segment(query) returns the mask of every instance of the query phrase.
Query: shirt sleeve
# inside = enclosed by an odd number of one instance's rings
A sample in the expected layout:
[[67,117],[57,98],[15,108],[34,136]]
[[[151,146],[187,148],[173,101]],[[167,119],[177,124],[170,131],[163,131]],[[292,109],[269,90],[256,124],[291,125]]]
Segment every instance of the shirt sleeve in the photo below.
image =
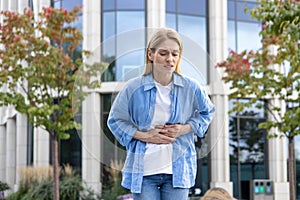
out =
[[194,133],[196,133],[198,137],[203,137],[208,128],[208,127],[212,120],[213,116],[215,112],[215,108],[205,91],[201,88],[197,88],[195,92],[195,97],[193,103],[194,108],[194,112],[192,116],[187,123],[190,124],[191,127]]
[[128,95],[128,91],[125,87],[123,90],[119,92],[119,93],[114,101],[110,111],[108,119],[107,124],[110,130],[115,137],[122,146],[128,147],[129,144],[133,138],[137,130],[137,129],[131,121],[131,118],[129,108],[129,101],[130,95]]

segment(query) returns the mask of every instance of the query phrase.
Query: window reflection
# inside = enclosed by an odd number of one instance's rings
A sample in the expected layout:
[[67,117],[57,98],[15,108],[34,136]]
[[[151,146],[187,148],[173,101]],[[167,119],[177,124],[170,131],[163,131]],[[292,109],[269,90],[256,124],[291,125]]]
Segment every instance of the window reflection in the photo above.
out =
[[251,50],[255,50],[260,48],[261,47],[260,40],[261,39],[258,33],[261,29],[261,25],[258,23],[252,23],[242,22],[238,22],[237,25],[237,51],[239,52],[245,50],[243,49]]
[[[246,109],[241,113],[231,113],[229,120],[230,148],[230,177],[233,182],[234,190],[234,196],[238,197],[241,199],[249,199],[249,185],[251,180],[256,179],[262,179],[267,178],[266,168],[267,156],[267,144],[266,140],[267,132],[263,129],[258,128],[259,124],[266,121],[266,118],[264,112],[264,103],[265,102],[261,101],[257,103],[263,105],[262,108],[256,108],[254,104],[254,106]],[[247,102],[250,100],[244,99],[235,99],[230,101],[230,110],[234,101],[240,101]]]
[[141,0],[117,0],[117,9],[121,10],[122,9],[128,9],[132,10],[136,9],[140,10],[145,8],[145,1]]
[[[189,38],[191,40],[189,42],[193,41],[198,47],[202,52],[198,54],[206,54],[207,48],[207,31],[206,16],[207,18],[206,8],[207,0],[166,0],[166,26],[176,30],[184,36]],[[183,73],[194,78],[201,84],[208,84],[208,63],[207,56],[200,55],[202,61],[194,63],[194,60],[189,60],[187,55],[185,53],[191,54],[189,51],[183,51],[183,61],[181,65]],[[190,47],[185,46],[185,50],[189,49]]]
[[145,33],[144,29],[145,25],[145,0],[118,0],[113,2],[105,0],[102,3],[102,60],[109,63],[109,66],[102,76],[102,81],[124,81],[129,80],[126,78],[132,77],[123,73],[125,73],[144,64],[144,51],[140,49],[145,47]]
[[[199,15],[206,15],[206,0],[178,0],[178,7],[177,11],[181,13],[194,14]],[[191,6],[192,5],[194,6]]]

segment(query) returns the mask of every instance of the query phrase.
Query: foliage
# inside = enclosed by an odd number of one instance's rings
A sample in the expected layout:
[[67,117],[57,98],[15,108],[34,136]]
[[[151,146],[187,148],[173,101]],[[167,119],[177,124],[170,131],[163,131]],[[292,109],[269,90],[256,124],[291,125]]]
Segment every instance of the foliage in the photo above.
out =
[[217,67],[224,69],[224,73],[223,80],[231,85],[232,93],[228,96],[231,98],[251,98],[249,102],[236,101],[232,111],[240,112],[254,104],[261,109],[262,104],[256,104],[256,102],[263,99],[266,100],[267,105],[265,107],[269,116],[268,120],[259,125],[260,128],[264,128],[269,131],[268,137],[281,137],[286,136],[288,140],[289,158],[288,157],[290,192],[290,199],[295,200],[295,162],[294,137],[300,134],[300,57],[300,0],[276,0],[272,1],[266,0],[261,0],[258,7],[250,11],[251,15],[263,23],[260,33],[262,47],[257,50],[245,50],[239,53],[231,50],[228,57],[225,61],[218,63]]
[[[53,198],[52,194],[53,186],[52,181],[53,183],[52,171],[52,167],[29,167],[23,169],[19,171],[20,177],[19,187],[17,192],[12,194],[8,198],[8,200],[30,200],[39,199],[52,200]],[[91,189],[87,188],[85,184],[81,179],[79,175],[74,172],[70,166],[66,166],[64,170],[61,170],[60,193],[60,200],[78,199],[79,197],[84,200],[91,200],[100,199]]]
[[4,183],[0,181],[0,192],[2,192],[6,190],[10,189],[10,188],[7,183]]
[[[84,67],[81,57],[74,61],[71,55],[79,51],[79,46],[82,39],[82,33],[76,28],[71,25],[77,18],[80,8],[76,7],[70,12],[64,9],[57,9],[51,8],[43,8],[43,12],[39,13],[39,18],[35,19],[32,11],[26,8],[22,14],[6,11],[1,12],[4,18],[4,20],[0,27],[2,48],[0,50],[0,59],[1,63],[0,72],[0,86],[7,89],[0,93],[0,106],[13,105],[18,112],[28,114],[30,122],[37,127],[42,127],[50,133],[53,132],[61,139],[66,139],[70,137],[65,131],[75,128],[79,128],[79,124],[72,120],[80,105],[80,101],[88,94],[82,90],[82,86],[87,88],[99,86],[97,81],[91,81],[93,77],[97,76],[99,72],[103,71],[105,65],[98,63]],[[90,56],[89,52],[83,50],[83,56]]]
[[[228,59],[216,65],[224,69],[225,73],[223,78],[225,82],[230,83],[230,88],[234,90],[229,97],[232,98],[242,98],[251,97],[251,101],[246,103],[237,101],[234,107],[234,111],[241,112],[244,108],[252,105],[260,99],[278,99],[284,101],[290,108],[284,113],[280,106],[268,102],[267,110],[272,113],[274,120],[269,120],[260,126],[269,130],[276,127],[280,132],[284,133],[288,137],[300,134],[300,95],[300,53],[299,49],[300,33],[300,1],[289,1],[285,3],[281,1],[269,1],[263,0],[258,7],[250,11],[251,15],[264,23],[260,32],[262,47],[256,51],[252,50],[246,50],[240,53],[235,52],[231,49]],[[258,108],[263,105],[257,104]]]
[[102,198],[106,200],[113,200],[117,199],[118,196],[130,193],[130,191],[126,189],[121,186],[121,170],[124,164],[122,161],[112,160],[111,161],[109,168],[108,166],[104,167],[104,169],[108,175],[108,180],[103,182],[106,184],[103,187],[103,194]]
[[65,9],[56,9],[49,7],[40,12],[36,19],[31,9],[25,9],[23,14],[9,11],[2,11],[3,22],[0,26],[1,39],[0,58],[0,106],[6,106],[11,105],[20,113],[26,114],[33,125],[45,129],[50,135],[52,147],[54,190],[53,194],[55,200],[59,200],[58,153],[58,139],[68,139],[71,135],[66,131],[80,128],[80,125],[74,119],[74,114],[77,113],[82,101],[88,93],[87,89],[98,87],[100,86],[100,73],[105,69],[105,64],[99,63],[95,63],[90,65],[84,64],[81,57],[76,60],[73,59],[72,55],[77,54],[82,55],[88,62],[90,53],[91,52],[83,51],[78,54],[80,42],[82,41],[82,33],[71,24],[76,20],[82,8],[76,7],[69,12]]

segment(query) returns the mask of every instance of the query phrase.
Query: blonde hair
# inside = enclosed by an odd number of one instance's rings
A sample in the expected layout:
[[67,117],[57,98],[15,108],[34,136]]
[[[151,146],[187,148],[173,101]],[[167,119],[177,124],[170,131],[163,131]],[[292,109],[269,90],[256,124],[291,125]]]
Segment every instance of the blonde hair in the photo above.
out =
[[183,48],[183,47],[180,36],[179,35],[175,30],[168,28],[159,28],[153,35],[150,40],[147,46],[146,53],[146,64],[144,72],[144,75],[146,75],[152,72],[152,65],[153,65],[152,61],[149,60],[148,55],[149,51],[155,52],[157,47],[163,42],[167,40],[168,39],[170,39],[174,41],[178,44],[179,48],[179,58],[176,68],[175,66],[175,71],[179,74],[181,74],[180,64]]
[[201,199],[202,200],[234,200],[234,198],[230,195],[228,191],[224,189],[219,187],[217,187],[209,189]]

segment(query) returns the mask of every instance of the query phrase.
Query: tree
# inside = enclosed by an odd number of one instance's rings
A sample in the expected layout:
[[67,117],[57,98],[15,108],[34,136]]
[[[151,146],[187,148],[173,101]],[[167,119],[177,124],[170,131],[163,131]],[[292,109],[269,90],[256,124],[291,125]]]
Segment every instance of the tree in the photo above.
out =
[[[250,106],[259,100],[264,99],[268,99],[268,103],[266,108],[268,113],[271,117],[265,122],[260,124],[260,128],[264,128],[269,131],[269,137],[279,137],[286,136],[288,140],[289,157],[288,161],[289,167],[290,199],[294,200],[296,195],[295,186],[295,167],[294,144],[294,137],[300,134],[300,73],[300,53],[299,49],[300,33],[300,0],[275,0],[271,1],[267,0],[261,0],[258,6],[250,11],[251,16],[262,22],[262,29],[260,32],[262,48],[255,50],[245,50],[240,53],[230,51],[228,58],[224,61],[217,64],[217,67],[221,67],[225,72],[223,78],[224,82],[232,84],[230,86],[233,91],[228,98],[238,98],[251,97],[251,101],[247,103],[237,102],[234,107],[234,111],[242,111],[245,107]],[[286,109],[282,109],[280,104],[286,105]]]
[[76,60],[72,59],[72,54],[79,52],[78,46],[82,40],[82,34],[78,29],[72,26],[72,22],[76,21],[81,8],[76,7],[69,12],[64,9],[55,9],[50,7],[44,9],[38,14],[38,19],[34,19],[33,12],[29,9],[25,9],[23,14],[7,11],[2,11],[1,14],[4,18],[3,22],[0,26],[1,39],[0,60],[0,92],[0,106],[5,106],[12,105],[20,113],[27,114],[30,122],[36,127],[40,127],[44,129],[50,134],[52,149],[52,158],[54,183],[53,196],[55,200],[59,200],[59,175],[58,152],[58,141],[62,139],[68,139],[70,136],[67,131],[76,128],[80,128],[80,125],[74,119],[74,115],[79,109],[81,102],[88,93],[86,89],[98,87],[100,82],[97,77],[105,69],[105,64],[101,63],[96,63],[89,65],[84,65],[82,61],[82,57],[87,59],[91,53],[87,51],[82,51],[80,58]]

